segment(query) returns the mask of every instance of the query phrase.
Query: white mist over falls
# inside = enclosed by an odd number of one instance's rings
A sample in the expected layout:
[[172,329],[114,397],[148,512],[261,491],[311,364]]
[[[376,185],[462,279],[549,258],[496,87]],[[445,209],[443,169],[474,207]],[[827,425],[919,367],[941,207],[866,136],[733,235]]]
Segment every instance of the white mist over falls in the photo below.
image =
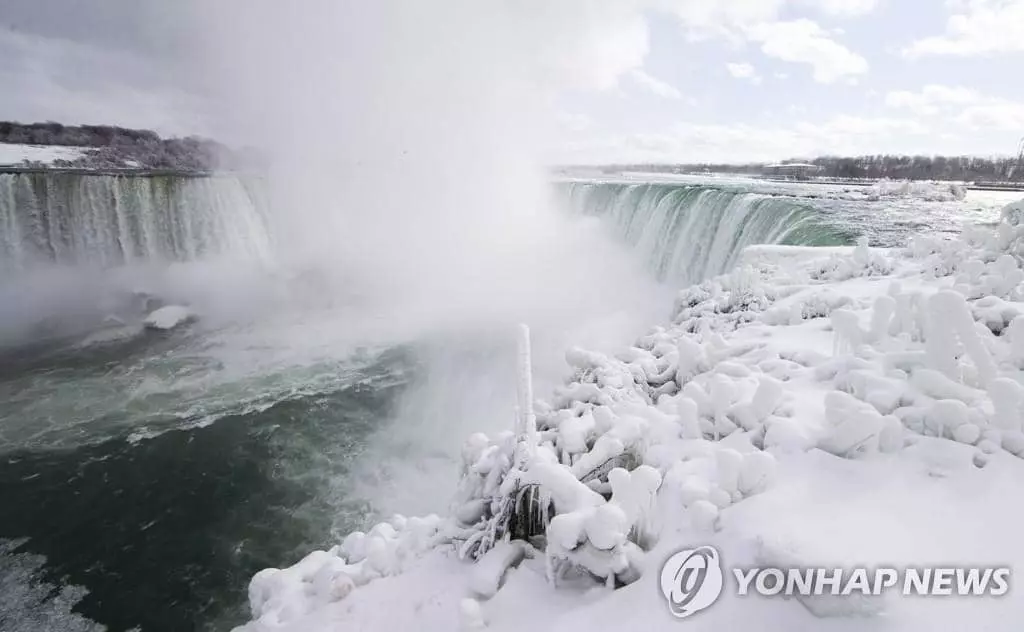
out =
[[[141,177],[37,174],[0,174],[0,451],[8,462],[0,477],[0,585],[19,587],[0,597],[0,621],[17,621],[15,630],[159,629],[225,628],[245,621],[245,585],[255,570],[294,563],[304,552],[390,512],[443,511],[455,486],[459,447],[470,432],[512,429],[515,400],[515,325],[528,322],[533,334],[536,391],[544,395],[564,377],[563,353],[571,344],[612,352],[669,314],[675,289],[730,269],[745,246],[758,243],[839,244],[865,233],[881,244],[897,243],[907,228],[878,226],[881,208],[859,198],[823,198],[807,189],[764,190],[749,182],[666,181],[651,183],[551,177],[543,158],[555,93],[580,80],[574,59],[601,51],[600,31],[571,25],[589,19],[583,3],[453,1],[442,4],[397,0],[388,2],[218,3],[196,7],[195,72],[209,88],[215,130],[226,142],[257,145],[272,161],[268,173]],[[940,231],[957,227],[964,209],[959,204],[936,202],[904,212]],[[197,320],[173,331],[147,331],[144,316],[164,304],[187,306]],[[978,203],[977,214],[987,218],[995,204]],[[54,598],[50,585],[74,586]]]

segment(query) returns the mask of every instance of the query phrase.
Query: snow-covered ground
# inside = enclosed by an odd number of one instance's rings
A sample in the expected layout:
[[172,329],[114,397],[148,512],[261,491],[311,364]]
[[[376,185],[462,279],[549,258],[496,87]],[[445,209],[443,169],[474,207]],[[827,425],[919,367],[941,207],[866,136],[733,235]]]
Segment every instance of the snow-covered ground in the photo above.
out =
[[1024,476],[1024,203],[1006,208],[998,228],[967,227],[955,241],[919,235],[904,249],[751,247],[733,272],[680,292],[671,322],[648,333],[614,357],[572,348],[565,354],[574,376],[547,400],[536,402],[504,436],[470,436],[463,449],[464,469],[449,517],[394,518],[286,569],[268,569],[254,577],[249,590],[254,620],[241,630],[560,630],[834,630],[853,631],[1020,630],[1024,606],[1011,579],[1010,596],[842,598],[823,600],[738,596],[728,585],[717,603],[682,623],[671,616],[660,587],[661,564],[680,548],[717,546],[726,567],[999,566],[1024,569],[1024,507],[1018,501]]
[[0,143],[0,166],[18,165],[25,160],[47,164],[59,159],[68,160],[74,160],[84,155],[82,148],[75,147]]

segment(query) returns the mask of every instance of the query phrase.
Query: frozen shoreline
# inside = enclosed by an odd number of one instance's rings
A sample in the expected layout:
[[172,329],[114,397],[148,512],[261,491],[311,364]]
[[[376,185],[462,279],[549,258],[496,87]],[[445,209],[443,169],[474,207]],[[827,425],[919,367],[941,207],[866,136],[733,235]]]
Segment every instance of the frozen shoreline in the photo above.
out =
[[[797,566],[902,565],[1004,565],[1024,569],[1023,509],[1013,502],[1024,479],[1024,206],[1010,206],[997,229],[968,227],[957,241],[917,236],[906,249],[751,247],[733,272],[681,291],[670,324],[653,330],[614,358],[573,348],[566,353],[574,378],[535,408],[538,432],[469,437],[463,449],[464,471],[450,517],[395,518],[287,569],[262,571],[249,586],[254,620],[245,631],[350,629],[511,630],[676,629],[657,585],[661,562],[683,546],[714,544],[731,567],[767,562]],[[718,603],[685,623],[695,630],[857,630],[1016,629],[1024,615],[1024,601],[1013,598],[889,598],[868,607],[852,599],[824,606],[779,598],[737,597],[727,589]],[[531,538],[505,543],[508,533]]]

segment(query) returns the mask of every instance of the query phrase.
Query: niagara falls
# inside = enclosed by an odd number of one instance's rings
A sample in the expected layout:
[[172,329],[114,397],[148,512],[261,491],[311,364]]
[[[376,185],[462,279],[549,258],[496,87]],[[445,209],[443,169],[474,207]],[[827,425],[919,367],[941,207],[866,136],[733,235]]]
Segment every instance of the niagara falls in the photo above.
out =
[[1024,439],[1024,93],[1012,73],[1024,51],[1024,0],[913,3],[891,0],[310,0],[288,3],[265,0],[0,0],[0,632],[432,632],[595,631],[1017,632],[1022,626]]

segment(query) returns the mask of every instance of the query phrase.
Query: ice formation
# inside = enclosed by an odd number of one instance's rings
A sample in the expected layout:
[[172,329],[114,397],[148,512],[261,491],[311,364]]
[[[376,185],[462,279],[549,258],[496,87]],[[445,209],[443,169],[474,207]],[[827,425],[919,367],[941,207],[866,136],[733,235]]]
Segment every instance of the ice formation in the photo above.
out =
[[151,329],[164,330],[169,330],[191,321],[196,317],[188,308],[177,305],[168,305],[155,310],[146,316],[144,320],[144,326]]
[[874,200],[898,197],[911,197],[931,201],[956,201],[963,200],[966,196],[967,190],[965,186],[957,183],[907,180],[897,181],[883,179],[870,186],[866,196]]
[[[904,249],[876,250],[864,243],[845,249],[752,247],[735,271],[681,291],[668,326],[653,329],[615,357],[573,348],[565,354],[572,376],[546,401],[532,400],[528,329],[520,332],[519,409],[515,428],[498,436],[472,435],[463,444],[461,478],[449,517],[394,518],[286,569],[261,571],[249,586],[254,631],[300,623],[308,613],[348,599],[379,578],[402,574],[428,551],[447,551],[473,568],[452,620],[467,631],[486,628],[492,603],[499,612],[503,592],[529,565],[555,587],[585,582],[618,589],[642,579],[665,558],[665,545],[717,537],[728,515],[743,515],[754,496],[782,504],[789,496],[772,494],[785,468],[811,462],[824,473],[858,462],[897,463],[929,446],[927,467],[945,477],[951,455],[972,454],[971,467],[984,468],[995,460],[1009,467],[1024,455],[1024,229],[1019,207],[1012,207],[997,228],[968,227],[953,241],[920,235]],[[810,604],[810,611],[847,612],[847,605]],[[830,484],[849,485],[848,474]]]

